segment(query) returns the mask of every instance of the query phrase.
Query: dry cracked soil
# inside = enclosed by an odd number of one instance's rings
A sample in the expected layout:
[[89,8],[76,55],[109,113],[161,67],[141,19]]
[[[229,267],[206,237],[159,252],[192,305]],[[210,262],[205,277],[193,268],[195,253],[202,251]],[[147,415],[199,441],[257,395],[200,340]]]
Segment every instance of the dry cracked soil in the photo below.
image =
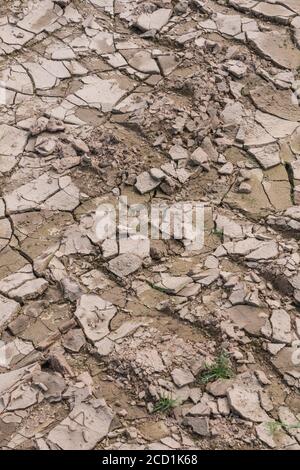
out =
[[[300,1],[294,0],[1,0],[0,9],[0,449],[105,449],[114,450],[153,449],[296,449],[300,449],[300,258],[299,248],[300,208]],[[202,204],[204,216],[204,246],[195,246],[192,235],[178,240],[172,230],[155,240],[128,234],[120,222],[117,239],[96,235],[102,224],[98,208],[121,200],[127,209],[193,201]]]

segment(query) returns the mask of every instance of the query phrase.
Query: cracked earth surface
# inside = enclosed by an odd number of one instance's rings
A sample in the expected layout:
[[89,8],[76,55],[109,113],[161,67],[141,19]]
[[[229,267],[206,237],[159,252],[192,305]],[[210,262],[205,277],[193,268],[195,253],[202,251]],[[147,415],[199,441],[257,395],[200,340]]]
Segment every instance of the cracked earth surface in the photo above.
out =
[[[300,108],[298,104],[300,55],[300,0],[142,0],[5,0],[0,5],[0,89],[7,102],[0,106],[0,439],[1,449],[300,449],[300,314],[300,268],[299,245],[300,213]],[[119,195],[128,197],[128,204],[199,200],[205,207],[205,243],[201,251],[188,250],[186,240],[151,240],[147,243],[130,239],[117,242],[95,239],[96,208],[104,202],[114,203]],[[230,377],[203,383],[200,376],[225,352],[233,370]],[[166,414],[154,412],[160,399],[168,396],[176,405]]]

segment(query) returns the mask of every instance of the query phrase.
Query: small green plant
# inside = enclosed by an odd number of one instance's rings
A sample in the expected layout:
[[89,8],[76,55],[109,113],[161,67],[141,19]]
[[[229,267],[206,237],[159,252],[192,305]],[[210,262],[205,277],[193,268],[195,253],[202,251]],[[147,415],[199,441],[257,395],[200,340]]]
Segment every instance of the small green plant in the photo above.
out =
[[293,429],[299,429],[300,427],[300,422],[297,423],[293,425],[289,425],[281,422],[279,421],[272,421],[266,423],[266,426],[271,436],[274,436],[275,433],[281,429],[283,429],[287,431]]
[[284,426],[288,429],[300,429],[300,422],[299,422],[294,425],[286,425]]
[[205,365],[205,370],[200,375],[198,380],[202,383],[206,383],[220,379],[231,379],[234,375],[228,355],[225,353],[221,353],[214,363],[210,365]]
[[224,229],[218,229],[216,228],[212,230],[212,233],[217,236],[221,239],[223,238],[224,231],[222,230]]
[[167,413],[173,408],[176,406],[176,400],[166,397],[161,397],[157,403],[155,405],[153,411],[153,413]]
[[282,423],[281,423],[277,421],[266,422],[266,426],[270,435],[273,436],[274,436],[275,433],[282,428]]

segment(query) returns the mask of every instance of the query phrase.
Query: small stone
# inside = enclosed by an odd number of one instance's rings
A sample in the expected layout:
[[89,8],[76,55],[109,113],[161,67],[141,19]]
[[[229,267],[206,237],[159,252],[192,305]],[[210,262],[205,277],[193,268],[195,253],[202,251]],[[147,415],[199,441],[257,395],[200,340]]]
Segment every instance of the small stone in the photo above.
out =
[[228,416],[230,413],[230,409],[227,398],[218,398],[217,405],[218,405],[218,409],[219,413],[223,416]]
[[150,169],[150,174],[152,178],[159,181],[163,180],[166,176],[166,175],[163,171],[158,168],[154,168]]
[[161,276],[161,282],[156,284],[156,288],[157,287],[171,294],[176,294],[182,290],[184,288],[191,283],[191,278],[188,276],[172,276],[166,273],[162,273]]
[[53,349],[49,354],[48,356],[48,360],[52,369],[57,372],[58,372],[64,376],[70,377],[74,377],[74,373],[72,369],[68,363],[65,357],[61,351]]
[[271,383],[271,381],[269,380],[264,372],[260,370],[256,370],[255,373],[259,381],[262,385],[270,385]]
[[187,416],[184,420],[184,424],[191,427],[193,431],[197,434],[202,437],[209,437],[211,433],[210,434],[209,422],[208,418],[188,417]]
[[114,274],[119,277],[125,277],[135,272],[141,267],[142,263],[142,259],[138,256],[131,253],[124,253],[115,258],[108,263],[108,269]]
[[195,165],[202,165],[208,163],[209,159],[209,158],[206,152],[200,147],[199,147],[192,153],[190,161]]
[[230,162],[228,162],[222,166],[218,171],[219,174],[224,175],[231,175],[233,173],[234,169],[234,167],[232,163]]
[[160,182],[160,180],[158,180],[151,176],[152,175],[148,172],[142,172],[137,178],[135,185],[136,189],[142,194],[144,194],[153,190],[159,186]]
[[85,154],[89,153],[89,148],[88,146],[83,140],[79,139],[75,139],[72,143],[73,146],[77,153],[81,154]]
[[247,150],[250,155],[254,156],[259,163],[263,169],[268,169],[280,164],[280,154],[278,145],[273,143],[260,147],[256,147],[252,146]]
[[167,24],[172,14],[172,9],[167,9],[161,8],[151,13],[144,13],[139,16],[136,22],[136,26],[143,31],[156,30],[160,30],[163,26]]
[[52,133],[61,132],[65,130],[65,126],[63,122],[59,120],[51,117],[47,123],[46,129],[47,131]]
[[109,302],[96,295],[89,294],[85,294],[77,301],[77,308],[75,312],[75,315],[79,322],[87,338],[94,342],[98,341],[105,337],[109,332],[109,326],[110,322],[117,312],[117,308]]
[[66,350],[71,352],[78,353],[83,346],[86,342],[84,335],[82,331],[83,330],[76,328],[78,329],[73,329],[69,331],[63,336],[62,343],[64,347]]
[[276,443],[273,436],[271,430],[270,432],[270,427],[274,422],[275,428],[276,426],[276,422],[272,420],[271,420],[267,422],[263,422],[255,427],[258,438],[264,443],[271,448],[276,448]]
[[50,403],[59,401],[62,399],[62,395],[66,387],[66,383],[64,379],[60,375],[56,373],[51,373],[40,371],[33,374],[32,381],[37,387],[41,388],[44,396]]
[[172,160],[176,161],[184,159],[187,159],[189,155],[187,150],[180,145],[175,145],[171,147],[169,151],[169,154]]
[[81,403],[75,406],[67,418],[66,418],[51,430],[48,436],[47,440],[54,445],[63,450],[91,450],[108,434],[113,417],[112,411],[103,399],[101,400],[93,400],[89,403]]
[[121,254],[126,253],[130,253],[135,255],[142,259],[146,258],[150,256],[150,242],[149,238],[141,235],[133,235],[129,237],[119,240],[119,253]]
[[209,384],[208,384],[206,388],[207,391],[215,397],[225,397],[227,392],[232,386],[234,382],[233,380],[229,379],[219,379]]
[[251,185],[245,182],[242,182],[239,186],[238,191],[239,193],[246,194],[250,194],[252,192],[252,188]]
[[189,384],[194,382],[195,379],[193,375],[190,371],[182,369],[176,368],[170,373],[174,382],[178,387],[182,387]]
[[188,410],[188,415],[195,416],[210,416],[211,412],[211,410],[209,406],[205,403],[199,402],[201,403],[198,403],[194,406]]
[[44,292],[48,288],[48,283],[45,279],[41,278],[36,278],[33,273],[31,265],[26,265],[20,271],[13,274],[5,278],[0,281],[0,293],[8,296],[8,297],[17,301],[23,301],[29,299],[33,299]]
[[248,68],[246,64],[240,61],[236,60],[231,60],[226,63],[226,69],[234,76],[239,79],[244,77],[247,73]]
[[109,259],[117,255],[118,253],[118,244],[116,240],[107,238],[109,239],[104,240],[104,241],[101,246],[103,258],[105,259]]
[[261,407],[258,393],[239,386],[234,386],[232,389],[228,390],[227,395],[231,409],[237,413],[245,419],[255,422],[262,422],[268,420],[268,416],[265,411]]
[[114,342],[110,340],[110,339],[106,337],[96,343],[97,351],[100,357],[108,356],[114,349]]
[[46,138],[48,137],[39,136],[36,143],[35,147],[35,151],[39,153],[40,155],[44,156],[48,156],[54,153],[57,149],[57,141],[54,139]]
[[0,327],[2,328],[5,324],[11,320],[13,316],[17,314],[20,309],[20,304],[13,300],[9,299],[5,297],[0,294]]
[[274,310],[270,319],[271,324],[272,328],[272,337],[274,341],[286,343],[290,343],[292,338],[291,335],[291,320],[289,315],[286,311],[282,309],[277,309],[279,310]]
[[271,241],[261,245],[263,246],[254,251],[246,255],[245,259],[250,260],[257,261],[270,259],[275,257],[278,256],[278,247],[276,242],[275,241]]
[[75,279],[73,279],[69,277],[64,277],[61,281],[60,283],[62,287],[65,298],[66,298],[72,302],[76,301],[83,294],[83,290],[82,289]]

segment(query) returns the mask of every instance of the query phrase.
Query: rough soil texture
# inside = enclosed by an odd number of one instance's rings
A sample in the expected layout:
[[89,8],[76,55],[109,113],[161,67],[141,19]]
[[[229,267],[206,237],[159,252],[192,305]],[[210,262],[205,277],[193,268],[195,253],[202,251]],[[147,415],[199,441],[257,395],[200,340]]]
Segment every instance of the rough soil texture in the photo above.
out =
[[[300,66],[300,0],[38,0],[3,0],[0,7],[0,96],[4,102],[0,107],[0,446],[4,449],[300,449],[300,314],[300,261],[299,252],[300,200],[300,119],[298,70]],[[98,240],[95,236],[96,208],[104,202],[115,202],[120,195],[128,197],[128,204],[185,201],[199,201],[205,204],[205,245],[200,251],[187,250],[187,240],[118,241]],[[226,357],[225,378],[204,379],[219,357]],[[165,412],[157,411],[164,398],[172,406]]]

